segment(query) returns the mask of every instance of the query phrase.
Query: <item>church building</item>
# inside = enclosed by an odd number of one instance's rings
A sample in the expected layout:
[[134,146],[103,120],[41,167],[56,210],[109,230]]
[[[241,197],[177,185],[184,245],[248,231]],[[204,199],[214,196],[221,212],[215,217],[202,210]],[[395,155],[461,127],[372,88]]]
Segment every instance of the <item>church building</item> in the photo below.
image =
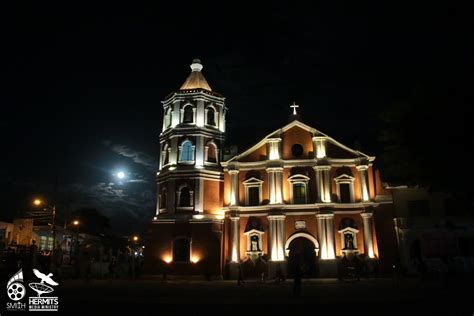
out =
[[383,187],[378,170],[374,168],[374,157],[348,147],[322,132],[302,122],[297,114],[298,104],[291,105],[292,120],[286,126],[275,126],[275,131],[263,137],[257,144],[224,161],[223,149],[226,132],[226,106],[224,97],[211,89],[203,75],[201,62],[195,58],[191,65],[191,72],[179,90],[170,94],[162,101],[164,114],[162,131],[160,135],[160,160],[157,182],[158,189],[156,214],[149,226],[144,269],[150,274],[193,275],[234,278],[241,272],[247,277],[273,276],[279,271],[291,276],[295,270],[302,268],[307,277],[336,276],[338,264],[342,259],[357,257],[388,271],[394,259],[397,246],[393,225],[393,204],[390,192]]

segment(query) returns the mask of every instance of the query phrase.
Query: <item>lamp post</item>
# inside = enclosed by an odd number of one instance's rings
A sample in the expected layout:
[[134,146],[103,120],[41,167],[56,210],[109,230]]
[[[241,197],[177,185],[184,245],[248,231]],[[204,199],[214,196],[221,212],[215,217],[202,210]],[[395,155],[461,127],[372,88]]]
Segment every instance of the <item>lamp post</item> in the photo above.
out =
[[51,258],[53,259],[55,247],[56,245],[56,224],[55,226],[56,220],[56,204],[50,205],[46,203],[40,199],[35,199],[33,202],[33,204],[37,206],[44,205],[52,210],[52,223],[51,228],[53,241],[53,245],[51,251]]
[[131,239],[131,246],[130,246],[132,258],[132,278],[135,279],[135,246],[138,242],[139,241],[139,237],[136,235],[134,235]]
[[[75,253],[79,252],[77,251],[79,246],[78,231],[80,223],[79,220],[74,220],[72,223],[75,228],[76,237],[75,240],[74,245],[74,249]],[[72,246],[71,244],[70,251],[70,261],[72,257]]]

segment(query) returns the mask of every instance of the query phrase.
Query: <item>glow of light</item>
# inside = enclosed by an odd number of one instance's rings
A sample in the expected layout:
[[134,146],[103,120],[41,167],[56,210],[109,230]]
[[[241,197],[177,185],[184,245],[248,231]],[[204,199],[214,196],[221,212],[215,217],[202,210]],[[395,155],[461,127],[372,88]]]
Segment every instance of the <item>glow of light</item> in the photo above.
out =
[[375,258],[373,249],[374,248],[370,247],[369,248],[368,254],[369,258]]
[[238,261],[237,250],[236,246],[233,246],[232,253],[232,257],[231,261],[235,263],[239,262]]
[[120,179],[124,179],[125,177],[125,173],[122,171],[121,171],[117,173],[117,177]]
[[279,155],[278,146],[278,142],[270,142],[269,147],[270,147],[269,150],[270,151],[269,155],[269,159],[272,160],[280,159]]
[[163,259],[166,263],[171,263],[172,259],[170,255],[166,255]]
[[36,205],[41,205],[42,203],[43,202],[39,199],[35,199],[33,203]]
[[79,225],[79,221],[78,220],[74,220],[73,223],[73,225],[78,226]]
[[218,219],[223,219],[226,217],[222,214],[217,215],[215,216],[217,220]]
[[138,241],[139,237],[137,236],[133,236],[133,241]]
[[152,220],[157,220],[157,216],[156,216],[152,218],[154,219]]
[[201,219],[204,218],[204,215],[194,215],[193,218],[197,219]]
[[196,256],[193,256],[191,260],[192,263],[196,263],[199,262],[200,258]]
[[135,250],[134,255],[137,256],[138,254],[137,250],[136,252]]

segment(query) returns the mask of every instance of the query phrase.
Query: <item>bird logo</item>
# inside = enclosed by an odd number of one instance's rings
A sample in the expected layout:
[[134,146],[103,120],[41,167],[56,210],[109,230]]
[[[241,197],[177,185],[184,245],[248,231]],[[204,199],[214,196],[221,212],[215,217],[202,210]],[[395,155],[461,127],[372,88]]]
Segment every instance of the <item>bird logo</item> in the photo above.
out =
[[59,284],[50,278],[54,275],[51,273],[50,273],[47,275],[46,275],[42,273],[38,270],[37,269],[33,269],[34,274],[40,279],[41,279],[41,282],[39,283],[44,284],[45,282],[48,284],[53,286],[57,286]]
[[42,281],[39,283],[29,283],[29,287],[35,291],[37,292],[39,298],[42,294],[49,293],[53,292],[53,288],[49,285],[55,286],[59,285],[59,284],[50,278],[54,275],[51,272],[47,275],[42,273],[38,270],[37,269],[33,269],[33,273]]

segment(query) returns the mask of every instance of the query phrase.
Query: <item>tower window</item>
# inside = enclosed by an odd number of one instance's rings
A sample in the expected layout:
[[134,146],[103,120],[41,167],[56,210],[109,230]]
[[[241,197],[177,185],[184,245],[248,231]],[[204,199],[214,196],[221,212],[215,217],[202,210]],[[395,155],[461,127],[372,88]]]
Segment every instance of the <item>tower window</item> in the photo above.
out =
[[192,143],[188,140],[187,140],[183,142],[181,146],[181,150],[180,161],[193,161],[194,159],[194,152]]
[[208,107],[210,108],[207,108],[207,113],[206,124],[214,126],[216,125],[215,120],[215,111],[212,107]]
[[179,205],[181,207],[187,207],[191,206],[191,198],[190,191],[188,187],[183,187],[180,192]]
[[194,113],[193,109],[191,105],[189,105],[184,108],[183,121],[183,123],[193,123],[194,119]]
[[306,202],[306,185],[303,183],[294,183],[293,186],[293,203],[296,204],[305,204]]
[[186,238],[180,238],[173,241],[173,261],[178,262],[189,262],[190,260],[190,240]]
[[206,161],[216,163],[217,161],[217,152],[215,144],[209,143],[207,147],[207,157]]

